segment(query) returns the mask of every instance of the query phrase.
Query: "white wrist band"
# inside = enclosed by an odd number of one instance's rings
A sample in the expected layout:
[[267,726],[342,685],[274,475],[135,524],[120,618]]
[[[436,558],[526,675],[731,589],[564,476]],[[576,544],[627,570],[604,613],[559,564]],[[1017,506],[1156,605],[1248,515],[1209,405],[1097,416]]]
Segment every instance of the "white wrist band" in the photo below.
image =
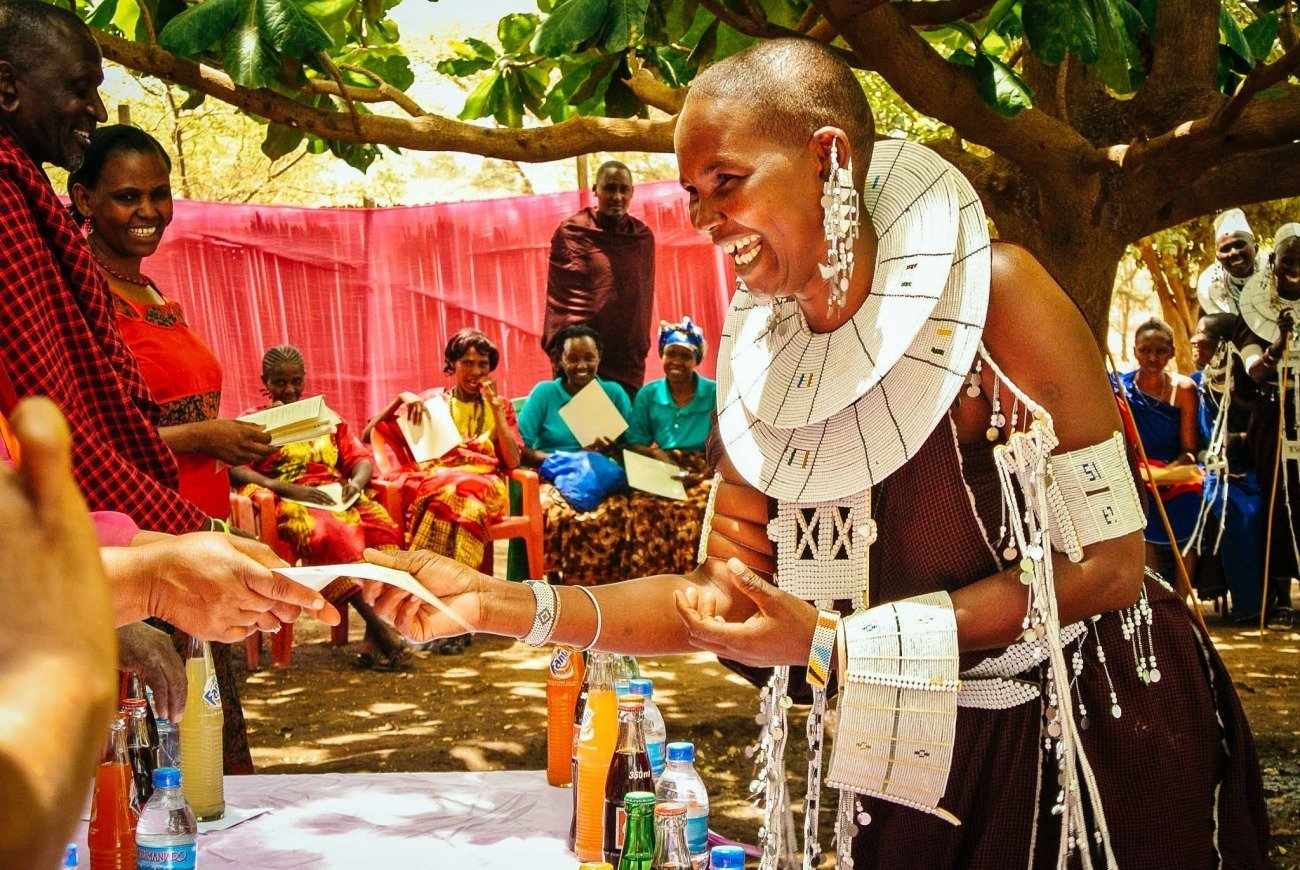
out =
[[595,610],[596,622],[595,632],[590,643],[578,650],[578,652],[586,652],[591,650],[595,646],[599,639],[602,631],[602,613],[599,605],[593,593],[587,587],[578,585],[576,588],[587,596]]
[[545,583],[526,579],[525,584],[529,586],[534,595],[536,608],[531,630],[521,639],[527,644],[533,647],[540,647],[548,641],[554,632],[559,617],[559,601],[553,588]]

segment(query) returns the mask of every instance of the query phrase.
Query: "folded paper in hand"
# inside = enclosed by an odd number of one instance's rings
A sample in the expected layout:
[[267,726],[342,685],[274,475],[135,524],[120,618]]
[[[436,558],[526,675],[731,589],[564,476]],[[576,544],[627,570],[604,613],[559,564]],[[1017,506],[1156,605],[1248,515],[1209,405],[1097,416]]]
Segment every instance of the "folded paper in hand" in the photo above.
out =
[[275,406],[239,417],[240,421],[262,425],[272,437],[271,445],[277,447],[308,440],[336,431],[340,418],[325,405],[323,396],[316,396],[288,404]]
[[416,462],[423,462],[441,457],[461,443],[462,438],[445,400],[439,396],[424,402],[426,413],[423,423],[414,425],[404,413],[397,416],[397,423],[404,436]]
[[272,572],[319,592],[337,577],[348,577],[362,580],[382,582],[407,592],[432,606],[462,627],[467,633],[475,633],[476,629],[463,617],[430,592],[408,572],[363,562],[331,565],[275,568]]
[[623,452],[625,469],[630,487],[675,500],[685,500],[687,496],[684,485],[680,477],[684,472],[679,466],[637,453],[628,449]]
[[342,498],[342,483],[334,483],[324,484],[314,488],[329,496],[333,502],[329,504],[321,504],[308,501],[286,498],[281,500],[319,509],[326,510],[338,513],[346,511],[361,497],[359,492],[354,493],[345,502]]
[[629,426],[599,382],[593,379],[557,412],[582,447],[587,448],[602,437],[614,442]]

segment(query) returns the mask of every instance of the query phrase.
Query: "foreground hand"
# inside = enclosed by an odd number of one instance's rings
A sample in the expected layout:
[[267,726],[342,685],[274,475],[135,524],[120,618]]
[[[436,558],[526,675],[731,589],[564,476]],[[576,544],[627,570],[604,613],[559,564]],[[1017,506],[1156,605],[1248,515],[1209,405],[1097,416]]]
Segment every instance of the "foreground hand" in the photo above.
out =
[[404,411],[408,421],[413,426],[417,428],[424,426],[428,421],[428,409],[418,395],[402,393]]
[[119,666],[121,670],[139,674],[146,686],[152,689],[156,714],[172,721],[179,721],[186,706],[187,681],[184,664],[174,647],[169,635],[144,623],[137,622],[117,629],[119,645]]
[[341,503],[346,503],[354,495],[358,494],[362,491],[363,487],[354,481],[349,479],[344,482],[341,488]]
[[675,592],[675,603],[691,642],[695,647],[744,664],[756,666],[806,665],[817,618],[817,611],[813,606],[779,590],[775,585],[767,582],[745,566],[739,559],[733,558],[726,563],[733,586],[758,608],[756,613],[740,623],[727,622],[718,611],[717,599],[713,589],[693,587]]
[[271,436],[261,425],[228,419],[214,419],[201,424],[203,431],[204,453],[229,465],[236,466],[253,463],[276,452],[279,448],[271,447]]
[[591,443],[586,449],[596,452],[607,454],[611,451],[614,446],[614,442],[607,437],[601,436]]
[[317,593],[270,571],[286,565],[266,544],[214,533],[193,533],[134,548],[152,578],[147,612],[203,640],[236,643],[258,630],[277,632],[281,622],[293,623],[304,609],[332,626],[340,621],[338,612]]
[[[409,572],[428,590],[468,621],[471,626],[481,627],[485,623],[483,610],[485,577],[462,563],[422,550],[406,552],[391,552],[368,549],[363,553],[366,562]],[[464,634],[464,627],[425,602],[402,590],[384,583],[362,581],[362,595],[380,617],[391,623],[407,639],[416,643]]]

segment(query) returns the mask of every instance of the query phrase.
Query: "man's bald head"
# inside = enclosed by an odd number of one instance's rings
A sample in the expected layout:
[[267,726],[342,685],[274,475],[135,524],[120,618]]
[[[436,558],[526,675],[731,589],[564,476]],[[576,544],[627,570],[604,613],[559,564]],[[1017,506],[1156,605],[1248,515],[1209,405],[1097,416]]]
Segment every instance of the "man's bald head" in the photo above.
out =
[[68,9],[35,0],[0,0],[0,62],[7,62],[20,70],[32,68],[49,55],[51,48],[64,45],[77,48],[91,47],[95,45],[89,28]]
[[792,38],[763,41],[707,68],[693,81],[687,98],[719,100],[742,111],[751,106],[762,110],[747,117],[756,131],[775,140],[802,145],[824,126],[843,129],[854,151],[858,181],[864,176],[874,140],[874,121],[865,93],[850,68],[828,47],[814,40]]

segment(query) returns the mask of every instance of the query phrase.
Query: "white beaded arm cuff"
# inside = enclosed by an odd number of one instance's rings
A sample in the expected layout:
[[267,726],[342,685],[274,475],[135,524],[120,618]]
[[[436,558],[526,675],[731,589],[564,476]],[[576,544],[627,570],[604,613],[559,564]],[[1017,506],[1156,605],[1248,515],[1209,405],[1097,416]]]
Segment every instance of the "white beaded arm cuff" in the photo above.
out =
[[522,638],[525,643],[533,647],[539,647],[547,643],[553,633],[558,622],[559,610],[559,600],[554,589],[548,584],[532,580],[525,581],[534,595],[536,607],[533,624],[529,632]]
[[1054,547],[1074,561],[1082,560],[1082,548],[1096,542],[1118,538],[1145,527],[1145,518],[1129,462],[1123,435],[1117,431],[1107,441],[1069,452],[1054,454],[1049,459],[1048,498],[1054,517],[1042,519],[1049,525]]
[[841,620],[838,641],[840,676],[838,726],[827,780],[831,786],[873,796],[930,813],[957,825],[960,821],[937,805],[945,792],[952,760],[960,683],[956,621],[948,593],[937,592],[857,612]]

